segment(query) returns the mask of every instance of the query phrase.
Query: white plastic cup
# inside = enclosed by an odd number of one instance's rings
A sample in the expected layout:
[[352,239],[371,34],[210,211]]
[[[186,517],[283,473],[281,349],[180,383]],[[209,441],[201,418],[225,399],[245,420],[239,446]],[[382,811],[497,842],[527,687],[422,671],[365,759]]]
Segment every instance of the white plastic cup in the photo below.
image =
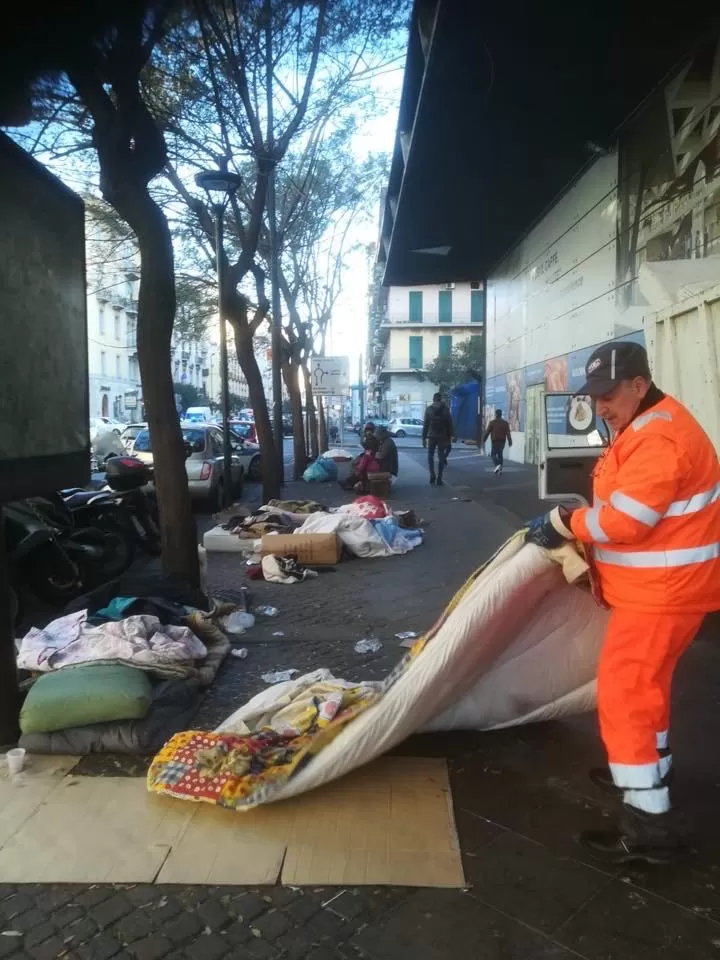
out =
[[26,750],[23,748],[13,748],[6,753],[6,758],[9,776],[13,776],[20,773],[24,767],[26,754]]

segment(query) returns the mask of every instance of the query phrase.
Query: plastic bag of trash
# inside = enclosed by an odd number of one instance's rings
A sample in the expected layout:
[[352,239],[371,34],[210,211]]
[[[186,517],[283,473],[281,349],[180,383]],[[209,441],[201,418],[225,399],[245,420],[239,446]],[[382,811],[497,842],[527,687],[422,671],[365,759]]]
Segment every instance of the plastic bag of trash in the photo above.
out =
[[286,681],[291,680],[293,675],[299,673],[298,669],[292,668],[287,670],[267,673],[262,675],[262,680],[269,684],[274,684]]
[[255,623],[255,618],[252,614],[242,611],[235,611],[219,620],[222,627],[227,633],[238,635],[253,627]]
[[354,646],[355,651],[362,654],[376,652],[382,648],[382,642],[377,638],[368,638],[358,641]]
[[329,482],[337,479],[337,466],[333,460],[325,459],[321,458],[309,465],[306,469],[303,475],[303,480],[310,483],[315,482]]

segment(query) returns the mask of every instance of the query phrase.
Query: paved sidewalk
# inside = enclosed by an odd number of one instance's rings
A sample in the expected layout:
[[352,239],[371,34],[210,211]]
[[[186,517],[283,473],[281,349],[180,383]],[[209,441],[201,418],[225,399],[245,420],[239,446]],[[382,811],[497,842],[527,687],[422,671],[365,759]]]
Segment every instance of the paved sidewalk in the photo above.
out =
[[[162,957],[208,960],[259,958],[283,960],[449,960],[649,960],[660,952],[664,960],[720,959],[720,757],[719,750],[720,652],[712,623],[680,664],[675,691],[674,744],[678,772],[677,797],[703,841],[690,861],[669,870],[604,871],[585,860],[572,834],[603,821],[614,811],[614,802],[596,792],[585,777],[588,767],[603,760],[593,715],[505,731],[412,737],[397,752],[447,757],[468,888],[462,891],[395,888],[314,889],[211,887],[0,887],[0,957],[158,960]],[[292,586],[250,583],[255,603],[273,603],[281,613],[247,634],[248,659],[228,659],[195,721],[211,726],[258,690],[267,669],[329,667],[340,677],[382,677],[403,653],[393,635],[401,630],[426,628],[469,574],[519,525],[516,514],[449,488],[430,488],[425,468],[408,453],[401,454],[401,477],[392,504],[412,508],[426,521],[426,544],[406,557],[346,562],[316,580]],[[211,588],[227,597],[237,597],[245,576],[239,559],[215,554],[210,560]],[[338,487],[288,485],[286,493],[337,502],[344,498]],[[377,635],[384,643],[379,655],[361,657],[352,649],[356,639]]]

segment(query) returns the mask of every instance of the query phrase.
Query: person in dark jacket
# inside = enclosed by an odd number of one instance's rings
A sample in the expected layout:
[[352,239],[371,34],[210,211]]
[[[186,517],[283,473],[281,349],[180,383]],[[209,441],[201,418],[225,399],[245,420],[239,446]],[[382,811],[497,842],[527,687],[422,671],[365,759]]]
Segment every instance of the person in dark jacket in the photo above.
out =
[[[428,463],[430,475],[430,485],[443,486],[443,475],[454,434],[454,428],[451,414],[440,393],[435,393],[432,404],[428,406],[425,412],[422,438],[424,447],[428,448]],[[436,450],[438,463],[437,476],[435,469],[435,454]]]
[[396,444],[386,428],[381,426],[377,428],[376,435],[379,445],[376,455],[376,459],[380,467],[380,472],[389,473],[396,478],[398,474],[398,454]]
[[509,425],[507,421],[502,418],[502,409],[496,409],[495,413],[495,417],[488,426],[483,438],[483,445],[487,440],[489,436],[491,440],[491,455],[492,461],[495,465],[494,473],[501,474],[503,470],[503,455],[506,442],[511,448],[512,444],[512,439]]

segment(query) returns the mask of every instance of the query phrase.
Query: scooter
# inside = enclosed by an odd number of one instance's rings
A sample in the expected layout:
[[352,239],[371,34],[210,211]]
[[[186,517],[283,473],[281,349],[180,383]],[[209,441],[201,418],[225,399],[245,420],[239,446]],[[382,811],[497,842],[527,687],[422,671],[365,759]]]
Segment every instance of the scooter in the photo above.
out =
[[33,498],[8,504],[3,509],[5,534],[13,581],[25,583],[39,599],[51,605],[65,604],[79,594],[118,576],[129,566],[132,556],[127,546],[129,540],[123,531],[93,527],[76,527],[73,516],[60,497]]

